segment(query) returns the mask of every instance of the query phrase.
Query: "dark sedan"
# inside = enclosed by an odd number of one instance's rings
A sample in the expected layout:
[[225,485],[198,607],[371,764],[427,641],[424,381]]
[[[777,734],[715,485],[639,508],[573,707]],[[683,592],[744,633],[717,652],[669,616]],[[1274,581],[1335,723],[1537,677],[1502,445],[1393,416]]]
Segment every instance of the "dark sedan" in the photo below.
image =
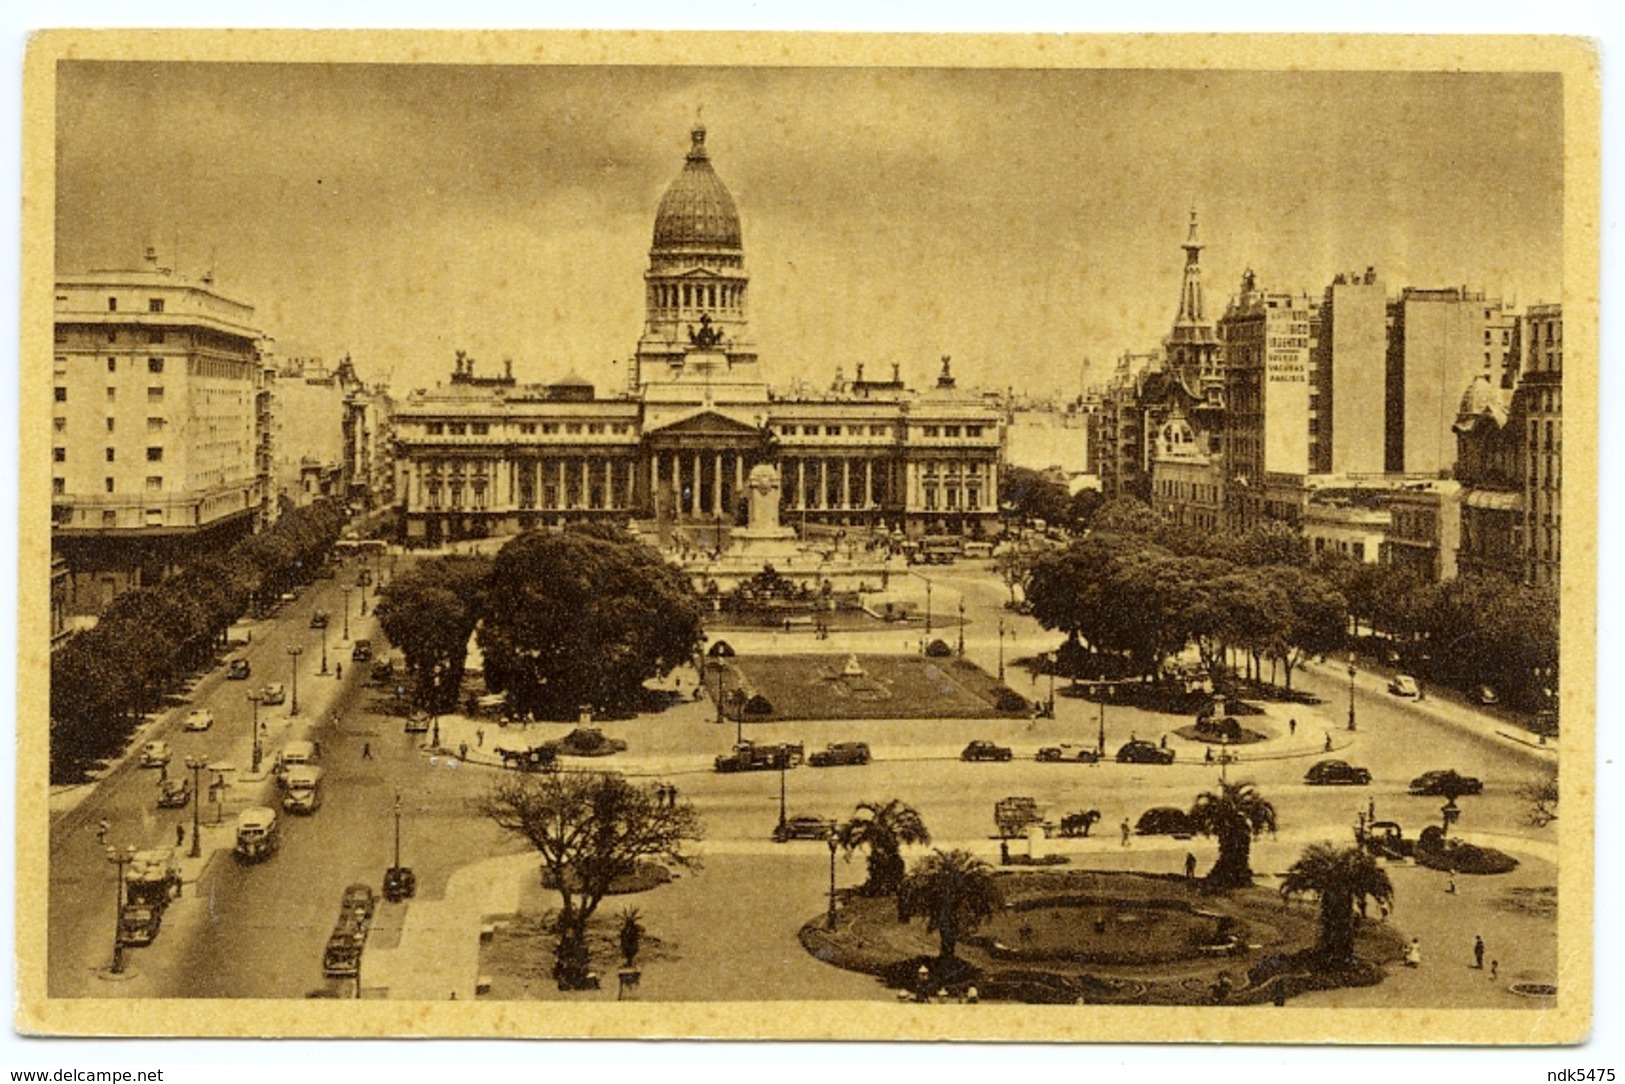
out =
[[962,752],[961,757],[962,761],[1009,761],[1013,758],[1011,748],[996,745],[990,741],[971,741]]
[[1409,794],[1421,796],[1445,796],[1476,795],[1481,793],[1483,789],[1482,781],[1475,777],[1463,775],[1452,769],[1430,771],[1412,780],[1409,786]]
[[1122,763],[1171,765],[1175,758],[1174,750],[1162,748],[1152,742],[1136,739],[1126,743],[1116,752],[1116,762]]
[[1305,783],[1309,785],[1368,785],[1371,781],[1371,773],[1365,768],[1352,766],[1342,760],[1324,760],[1313,765],[1305,775]]

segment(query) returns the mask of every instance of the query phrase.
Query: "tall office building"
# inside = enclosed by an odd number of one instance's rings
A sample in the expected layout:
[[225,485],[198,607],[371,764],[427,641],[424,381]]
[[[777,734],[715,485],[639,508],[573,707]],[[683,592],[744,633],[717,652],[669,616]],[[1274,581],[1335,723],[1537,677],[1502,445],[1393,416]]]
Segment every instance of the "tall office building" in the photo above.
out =
[[1320,310],[1320,328],[1310,383],[1310,471],[1317,474],[1374,475],[1384,471],[1386,353],[1387,349],[1387,309],[1384,285],[1373,267],[1359,274],[1338,274],[1324,292]]

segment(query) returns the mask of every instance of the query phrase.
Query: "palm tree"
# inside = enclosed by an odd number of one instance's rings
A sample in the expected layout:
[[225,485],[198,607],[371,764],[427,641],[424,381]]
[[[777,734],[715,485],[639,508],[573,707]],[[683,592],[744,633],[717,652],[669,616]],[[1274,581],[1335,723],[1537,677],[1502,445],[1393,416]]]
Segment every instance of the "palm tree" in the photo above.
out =
[[927,931],[939,933],[941,959],[953,959],[960,934],[972,931],[1004,908],[1003,894],[992,867],[964,850],[944,851],[937,849],[921,860],[903,880],[898,891],[898,917],[900,922],[924,915]]
[[1381,906],[1391,906],[1394,890],[1386,873],[1369,854],[1358,848],[1338,847],[1330,843],[1317,843],[1309,846],[1287,872],[1279,890],[1284,897],[1311,891],[1320,895],[1320,930],[1315,952],[1328,964],[1345,965],[1354,961],[1355,913],[1364,898],[1371,898]]
[[1274,806],[1262,797],[1251,782],[1221,782],[1219,792],[1205,792],[1196,798],[1189,815],[1193,829],[1201,834],[1218,838],[1219,857],[1205,879],[1209,885],[1219,888],[1245,887],[1252,884],[1253,874],[1250,868],[1250,842],[1266,830],[1273,832],[1277,826]]
[[904,876],[906,867],[900,852],[903,845],[931,843],[930,834],[918,812],[912,807],[896,798],[886,802],[868,801],[857,804],[853,818],[839,828],[838,840],[849,858],[858,848],[867,848],[867,880],[860,890],[865,895],[887,895],[895,893]]

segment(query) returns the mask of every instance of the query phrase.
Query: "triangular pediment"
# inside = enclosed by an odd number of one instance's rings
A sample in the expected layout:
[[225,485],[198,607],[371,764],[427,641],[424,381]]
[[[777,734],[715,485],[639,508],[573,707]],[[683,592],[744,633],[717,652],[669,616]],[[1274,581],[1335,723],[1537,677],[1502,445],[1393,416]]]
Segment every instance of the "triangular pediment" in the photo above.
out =
[[736,419],[715,410],[703,410],[697,413],[665,425],[646,430],[646,436],[653,439],[665,437],[759,437],[762,431],[759,427]]

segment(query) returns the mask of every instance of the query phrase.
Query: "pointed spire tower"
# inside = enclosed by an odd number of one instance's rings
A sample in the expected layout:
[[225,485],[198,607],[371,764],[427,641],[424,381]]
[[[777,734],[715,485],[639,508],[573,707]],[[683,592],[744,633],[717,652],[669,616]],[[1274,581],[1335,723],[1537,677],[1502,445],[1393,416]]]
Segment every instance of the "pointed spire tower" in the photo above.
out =
[[1164,343],[1170,369],[1179,375],[1193,392],[1210,387],[1222,388],[1223,377],[1219,361],[1218,342],[1214,326],[1206,317],[1201,277],[1200,254],[1204,246],[1198,239],[1197,212],[1192,206],[1188,236],[1182,246],[1186,254],[1178,312],[1170,334]]

